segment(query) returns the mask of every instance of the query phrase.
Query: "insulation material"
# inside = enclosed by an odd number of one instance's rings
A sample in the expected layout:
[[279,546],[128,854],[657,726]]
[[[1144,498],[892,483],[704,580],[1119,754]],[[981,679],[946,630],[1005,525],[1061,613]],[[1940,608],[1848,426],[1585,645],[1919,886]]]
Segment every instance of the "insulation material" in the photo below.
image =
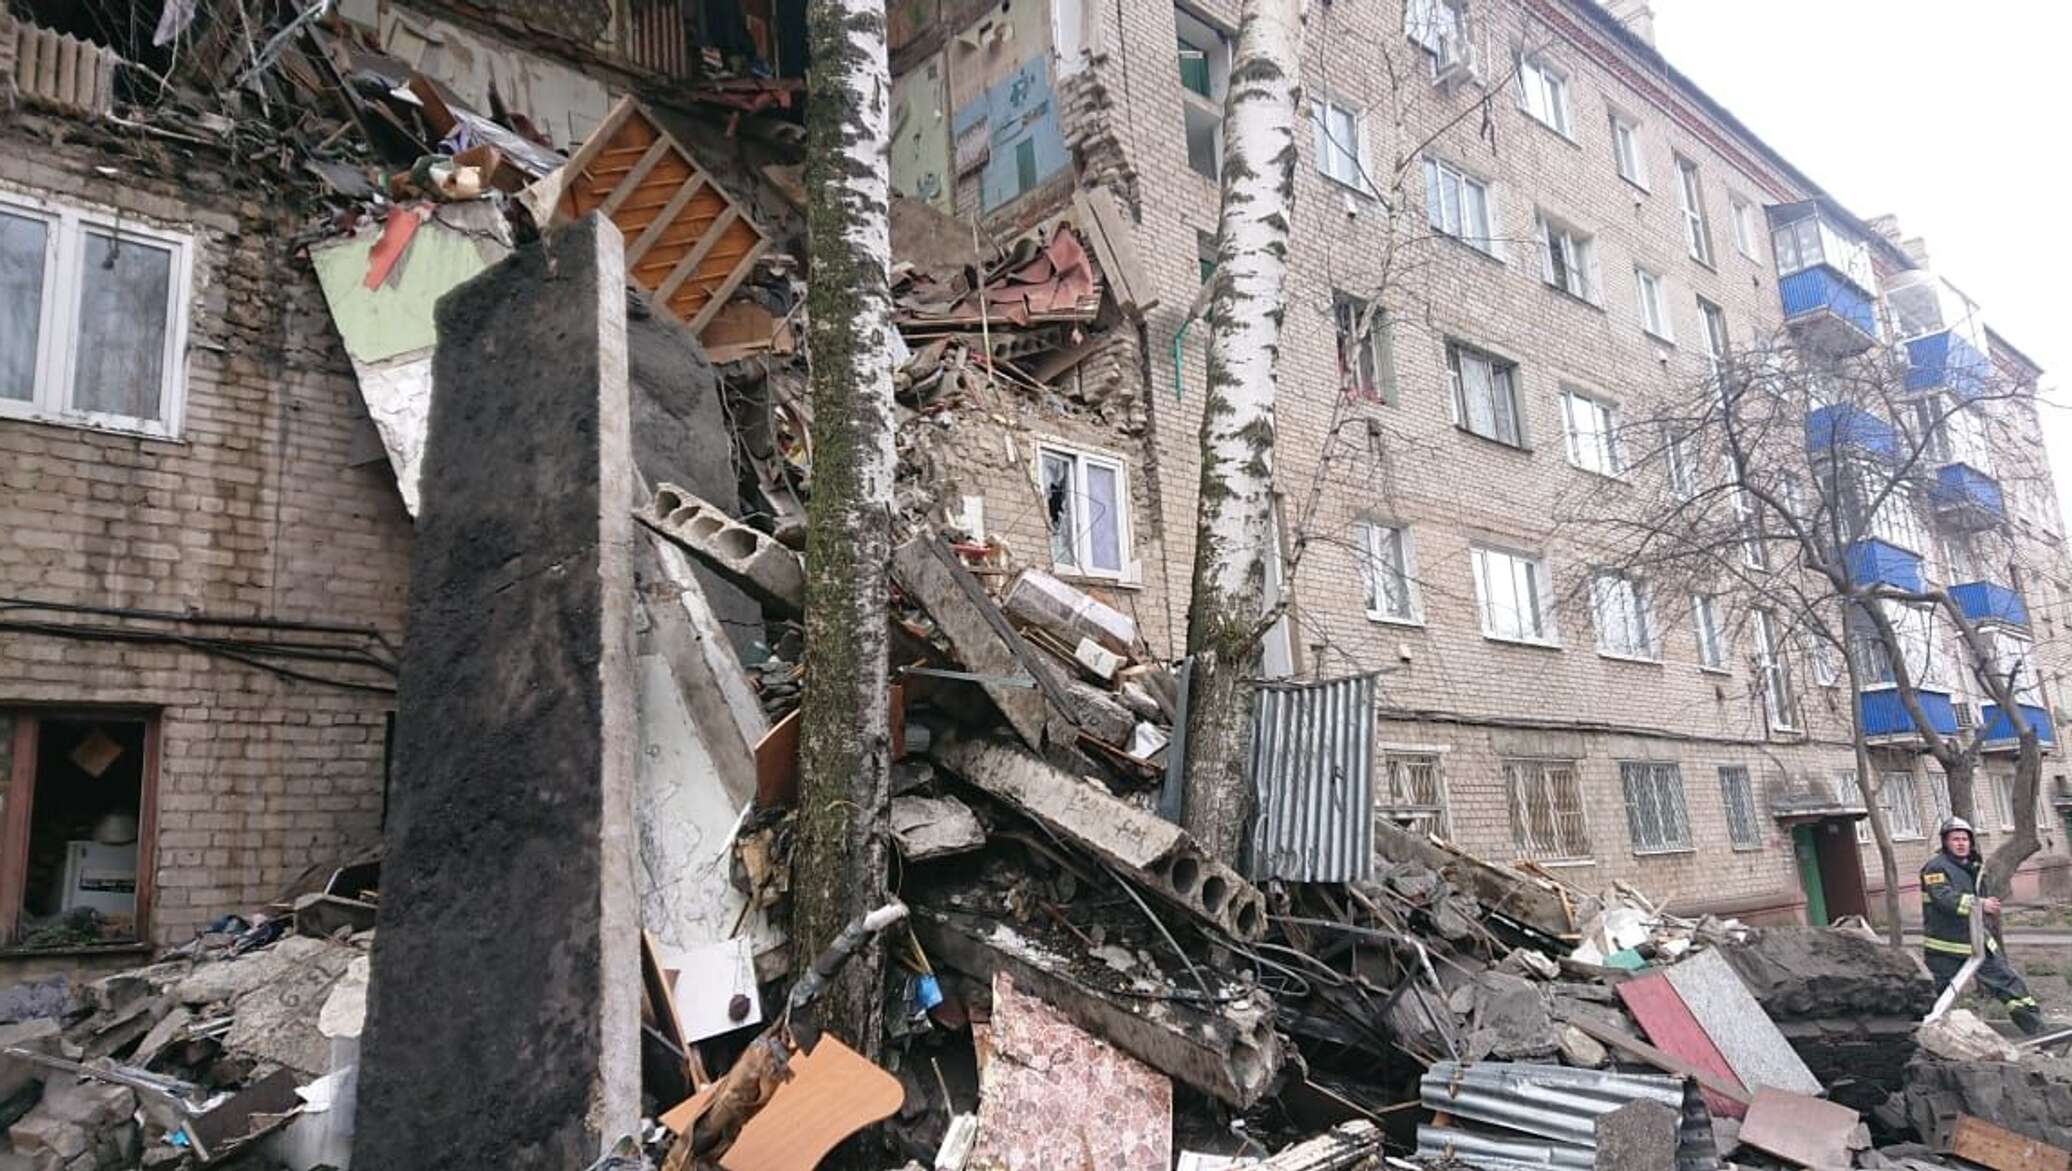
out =
[[982,1079],[978,1146],[973,1159],[974,1166],[997,1166],[1006,1171],[1047,1171],[1054,1168],[1098,1166],[1107,1171],[1165,1171],[1172,1166],[1172,1085],[1168,1078],[1077,1027],[1042,999],[1016,991],[1012,975],[1000,971],[993,979],[991,1059],[986,1062]]

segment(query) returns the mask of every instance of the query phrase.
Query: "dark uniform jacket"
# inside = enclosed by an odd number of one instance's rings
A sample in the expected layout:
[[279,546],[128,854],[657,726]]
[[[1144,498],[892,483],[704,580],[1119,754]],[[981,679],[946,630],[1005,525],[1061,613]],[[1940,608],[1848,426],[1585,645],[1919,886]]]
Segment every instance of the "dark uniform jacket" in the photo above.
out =
[[[1975,901],[1989,895],[1981,886],[1981,863],[1976,853],[1963,861],[1939,849],[1921,869],[1919,877],[1923,908],[1924,947],[1930,951],[1969,956],[1971,952],[1969,919]],[[1988,948],[1997,950],[1989,933]]]

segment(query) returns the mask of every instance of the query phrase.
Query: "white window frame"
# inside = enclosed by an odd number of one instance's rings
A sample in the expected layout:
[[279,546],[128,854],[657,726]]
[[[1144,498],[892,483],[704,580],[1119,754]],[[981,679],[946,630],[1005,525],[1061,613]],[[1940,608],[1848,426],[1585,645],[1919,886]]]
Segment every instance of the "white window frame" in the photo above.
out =
[[1724,380],[1731,344],[1729,328],[1724,308],[1700,295],[1696,300],[1701,329],[1700,337],[1711,376],[1723,395],[1726,389]]
[[[1435,157],[1427,156],[1425,160],[1427,219],[1432,228],[1494,258],[1504,258],[1494,227],[1498,221],[1497,204],[1490,183],[1476,175]],[[1471,222],[1471,206],[1480,206],[1480,223]],[[1446,196],[1449,192],[1453,195],[1452,214],[1448,214]]]
[[1728,636],[1723,622],[1717,596],[1696,593],[1692,598],[1692,616],[1701,670],[1725,674],[1729,672],[1729,655]]
[[[1544,558],[1534,554],[1493,545],[1475,544],[1470,547],[1480,626],[1485,639],[1538,646],[1559,647],[1559,634],[1552,606],[1551,580]],[[1517,617],[1509,627],[1498,624],[1498,603],[1492,592],[1500,570],[1508,599],[1503,608]],[[1513,604],[1521,595],[1531,602],[1530,614]]]
[[1921,822],[1917,783],[1914,774],[1907,770],[1887,770],[1881,774],[1879,800],[1881,809],[1885,812],[1888,833],[1893,841],[1919,841],[1926,836]]
[[1634,270],[1640,319],[1644,332],[1665,343],[1674,344],[1674,333],[1665,278],[1662,274],[1643,265],[1635,264]]
[[[1409,526],[1363,520],[1357,526],[1360,542],[1360,565],[1366,615],[1373,621],[1398,625],[1424,625],[1421,592],[1418,585],[1414,542]],[[1387,593],[1382,587],[1383,573],[1395,575],[1401,581],[1404,609],[1398,613],[1385,607]],[[1396,564],[1389,564],[1389,553],[1392,545]]]
[[1640,138],[1641,122],[1615,109],[1609,113],[1609,120],[1615,167],[1622,178],[1643,192],[1650,192],[1645,153]]
[[1542,278],[1547,285],[1593,305],[1600,304],[1600,283],[1595,237],[1564,220],[1537,210],[1535,217],[1535,246],[1541,260]]
[[1761,264],[1759,242],[1763,235],[1757,217],[1758,213],[1756,205],[1748,199],[1738,194],[1729,192],[1730,210],[1734,238],[1737,251],[1746,258]]
[[2003,831],[2012,831],[2015,827],[2013,796],[2014,776],[2010,773],[2000,772],[1991,775],[1991,791],[1997,828]]
[[1614,570],[1599,569],[1591,571],[1590,586],[1593,623],[1596,629],[1598,654],[1606,657],[1641,662],[1659,662],[1659,641],[1646,584],[1642,579]]
[[1798,733],[1788,661],[1782,653],[1782,645],[1771,613],[1764,608],[1751,611],[1751,626],[1754,638],[1758,682],[1765,714],[1772,731]]
[[1763,834],[1754,801],[1750,771],[1745,765],[1723,765],[1716,769],[1721,789],[1723,808],[1728,826],[1730,845],[1737,852],[1763,849]]
[[1468,23],[1465,0],[1406,0],[1404,24],[1407,38],[1426,52],[1430,62],[1431,75],[1436,81],[1455,67],[1468,64],[1471,50],[1468,44]]
[[[1545,862],[1588,862],[1594,860],[1590,844],[1588,820],[1583,796],[1579,761],[1570,759],[1502,758],[1499,763],[1510,819],[1515,857]],[[1535,792],[1546,810],[1546,826],[1552,837],[1543,838],[1534,828],[1526,804]],[[1556,773],[1565,775],[1566,788],[1557,782]],[[1564,794],[1573,799],[1571,804],[1556,800]]]
[[[1454,423],[1459,427],[1483,438],[1517,448],[1526,448],[1527,440],[1517,364],[1462,342],[1448,340],[1445,353],[1450,389],[1449,399]],[[1488,430],[1478,425],[1470,396],[1471,382],[1477,382],[1476,390],[1487,389]]]
[[1620,412],[1617,404],[1564,385],[1560,397],[1568,461],[1575,468],[1610,478],[1622,478],[1625,470],[1620,432]]
[[1677,763],[1665,761],[1627,760],[1618,762],[1622,799],[1626,811],[1632,852],[1638,856],[1691,852],[1695,849],[1680,767]]
[[1693,499],[1699,490],[1698,475],[1699,455],[1692,449],[1698,437],[1690,432],[1679,432],[1673,425],[1664,442],[1665,475],[1670,492],[1678,501],[1687,502]]
[[1517,79],[1515,96],[1519,108],[1535,120],[1564,137],[1572,139],[1571,88],[1567,72],[1552,64],[1542,55],[1522,50],[1516,51]]
[[1709,220],[1705,208],[1702,182],[1698,163],[1681,155],[1674,155],[1680,206],[1684,218],[1687,249],[1690,258],[1708,267],[1714,266],[1714,250],[1710,239]]
[[[1365,113],[1336,99],[1319,97],[1311,99],[1311,119],[1317,171],[1324,177],[1364,196],[1373,196],[1375,192],[1367,177],[1369,173],[1365,137]],[[1329,123],[1333,113],[1343,116],[1351,124],[1351,144],[1339,142]],[[1343,159],[1342,168],[1336,164]]]
[[[190,299],[193,287],[194,239],[189,235],[145,225],[114,211],[9,191],[0,191],[0,211],[40,221],[46,225],[44,272],[31,400],[0,398],[0,418],[13,418],[172,440],[180,437],[184,418]],[[160,418],[152,420],[71,407],[77,367],[85,235],[88,231],[114,236],[118,241],[136,240],[169,252],[168,298],[158,400]]]
[[[1137,563],[1133,556],[1129,464],[1116,454],[1049,439],[1038,440],[1032,468],[1040,502],[1045,491],[1043,460],[1047,455],[1072,460],[1071,503],[1073,510],[1073,563],[1054,562],[1053,571],[1069,576],[1116,581],[1127,585],[1137,581]],[[1115,471],[1117,488],[1117,558],[1120,568],[1108,569],[1089,565],[1092,535],[1087,506],[1091,498],[1086,489],[1086,469],[1091,464]],[[1048,515],[1045,516],[1046,536],[1050,537]]]

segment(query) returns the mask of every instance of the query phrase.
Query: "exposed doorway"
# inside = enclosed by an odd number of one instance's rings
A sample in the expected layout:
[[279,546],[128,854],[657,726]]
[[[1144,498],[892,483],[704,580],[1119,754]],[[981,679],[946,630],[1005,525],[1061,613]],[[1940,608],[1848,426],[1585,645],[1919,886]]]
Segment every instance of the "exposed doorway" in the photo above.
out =
[[1806,898],[1807,920],[1810,926],[1824,926],[1842,918],[1868,915],[1868,900],[1860,850],[1856,840],[1853,817],[1831,817],[1798,824],[1791,829],[1795,860]]
[[158,727],[151,715],[128,710],[0,709],[0,736],[6,737],[4,805],[0,811],[0,947],[12,950],[59,951],[136,943],[148,937]]

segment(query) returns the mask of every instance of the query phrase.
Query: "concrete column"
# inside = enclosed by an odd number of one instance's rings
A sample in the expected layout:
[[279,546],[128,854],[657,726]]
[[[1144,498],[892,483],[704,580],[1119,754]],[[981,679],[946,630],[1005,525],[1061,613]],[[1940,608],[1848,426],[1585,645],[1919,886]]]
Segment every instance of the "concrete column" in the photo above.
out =
[[442,298],[398,705],[398,740],[357,1112],[354,1166],[392,1171],[581,1168],[638,1123],[639,920],[633,885],[634,680],[630,647],[632,480],[622,239],[611,223],[593,215],[515,254]]

